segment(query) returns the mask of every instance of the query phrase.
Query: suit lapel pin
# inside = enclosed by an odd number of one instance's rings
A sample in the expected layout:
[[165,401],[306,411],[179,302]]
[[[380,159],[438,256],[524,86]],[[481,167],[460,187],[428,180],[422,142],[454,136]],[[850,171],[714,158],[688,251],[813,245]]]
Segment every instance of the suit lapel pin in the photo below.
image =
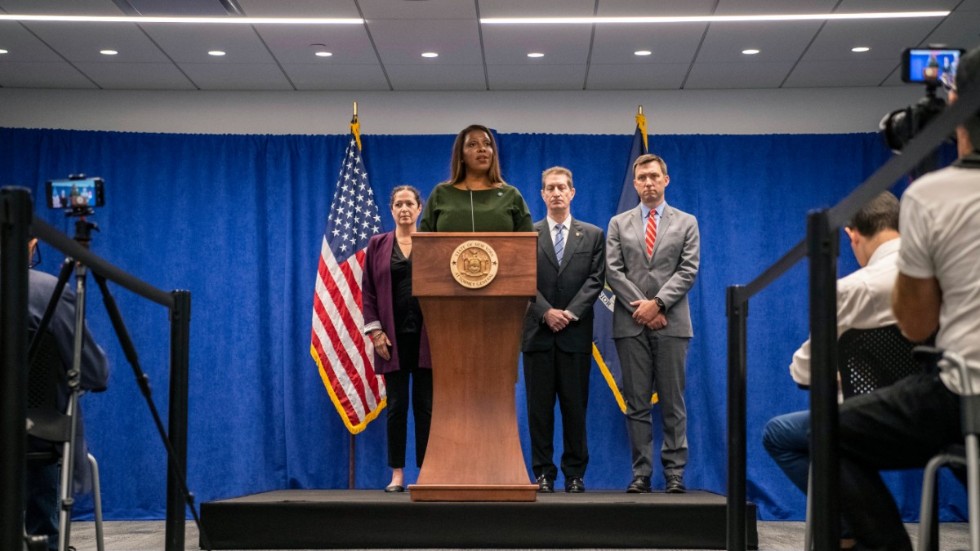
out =
[[582,233],[581,235],[581,232],[576,232],[576,237],[581,237]]

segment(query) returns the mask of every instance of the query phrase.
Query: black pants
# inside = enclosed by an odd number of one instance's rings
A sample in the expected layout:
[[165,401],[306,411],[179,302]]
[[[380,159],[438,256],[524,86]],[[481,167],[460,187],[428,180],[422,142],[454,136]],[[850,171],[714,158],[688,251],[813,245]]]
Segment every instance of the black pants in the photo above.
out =
[[860,549],[911,551],[912,545],[903,525],[900,513],[890,492],[881,479],[879,471],[924,467],[931,458],[950,444],[962,443],[959,397],[947,389],[935,374],[922,374],[908,377],[890,386],[845,401],[840,407],[840,462],[841,508]]
[[554,412],[556,396],[561,410],[563,430],[563,451],[561,459],[561,469],[566,479],[574,477],[583,477],[589,460],[586,429],[586,419],[591,361],[589,354],[564,352],[555,347],[550,351],[524,353],[524,371],[532,454],[532,467],[535,477],[542,475],[554,480],[557,474],[557,469],[553,461]]
[[420,337],[419,333],[398,334],[396,338],[400,370],[384,374],[387,391],[387,425],[388,465],[392,468],[403,468],[405,464],[409,397],[411,385],[411,401],[415,424],[416,466],[421,467],[424,457],[430,430],[432,406],[432,369],[418,367]]

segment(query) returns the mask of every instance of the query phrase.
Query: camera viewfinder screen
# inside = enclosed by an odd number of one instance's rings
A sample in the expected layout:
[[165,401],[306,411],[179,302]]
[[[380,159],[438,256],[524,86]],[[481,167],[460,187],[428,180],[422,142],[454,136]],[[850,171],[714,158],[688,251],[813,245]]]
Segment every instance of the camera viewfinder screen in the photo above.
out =
[[48,181],[48,204],[50,208],[61,208],[65,209],[83,207],[101,206],[102,182],[100,178],[85,178],[73,180],[68,179]]
[[936,83],[946,73],[952,71],[958,61],[961,51],[954,49],[909,49],[907,82],[928,83]]

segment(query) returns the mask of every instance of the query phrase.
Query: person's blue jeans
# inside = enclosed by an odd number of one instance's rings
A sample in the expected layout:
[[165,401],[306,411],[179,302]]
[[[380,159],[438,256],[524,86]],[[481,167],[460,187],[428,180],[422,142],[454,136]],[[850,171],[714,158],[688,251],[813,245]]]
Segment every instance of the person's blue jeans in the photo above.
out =
[[806,494],[808,485],[809,467],[809,443],[810,415],[808,410],[803,410],[774,417],[767,422],[763,432],[763,445],[769,454],[790,480],[800,491]]
[[58,547],[59,529],[59,501],[60,469],[57,463],[45,465],[29,465],[26,470],[25,515],[25,528],[28,534],[35,535],[48,535],[49,550],[56,551]]

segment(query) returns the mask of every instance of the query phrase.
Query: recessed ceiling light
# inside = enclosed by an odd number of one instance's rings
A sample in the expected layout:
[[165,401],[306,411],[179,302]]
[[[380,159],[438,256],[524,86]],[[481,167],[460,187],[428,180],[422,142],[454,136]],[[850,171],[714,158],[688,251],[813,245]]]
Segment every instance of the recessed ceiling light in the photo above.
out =
[[741,51],[741,53],[745,55],[755,55],[761,52],[757,49],[746,49]]
[[332,52],[326,51],[318,51],[313,55],[320,57],[330,57],[333,55]]
[[652,55],[652,52],[648,50],[638,50],[634,52],[634,55],[639,56],[648,56]]
[[435,58],[439,56],[440,55],[436,52],[423,52],[420,56],[427,58]]
[[210,50],[212,51],[208,51],[208,55],[218,57],[227,55],[225,51],[217,50]]
[[527,57],[532,58],[539,58],[544,57],[545,54],[540,52],[531,52],[527,54]]
[[868,52],[870,49],[870,47],[863,46],[859,46],[851,49],[852,52],[859,53]]
[[118,50],[106,49],[102,49],[104,50],[100,50],[100,54],[108,56],[113,56],[118,54]]
[[0,55],[9,53],[8,50],[4,49],[0,49]]

